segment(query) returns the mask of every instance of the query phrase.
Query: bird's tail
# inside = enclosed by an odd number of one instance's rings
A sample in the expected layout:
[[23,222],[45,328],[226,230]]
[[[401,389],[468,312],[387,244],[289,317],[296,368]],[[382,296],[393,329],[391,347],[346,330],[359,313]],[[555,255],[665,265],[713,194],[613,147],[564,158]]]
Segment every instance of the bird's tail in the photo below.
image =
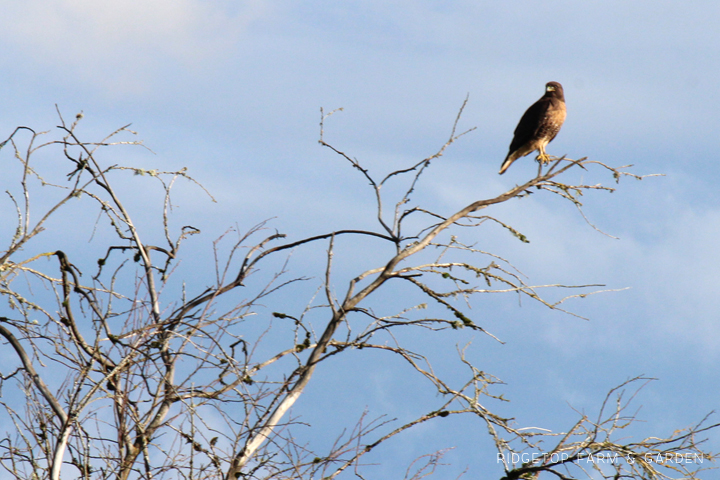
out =
[[499,173],[501,175],[505,172],[514,161],[516,158],[509,154],[504,161],[501,166]]

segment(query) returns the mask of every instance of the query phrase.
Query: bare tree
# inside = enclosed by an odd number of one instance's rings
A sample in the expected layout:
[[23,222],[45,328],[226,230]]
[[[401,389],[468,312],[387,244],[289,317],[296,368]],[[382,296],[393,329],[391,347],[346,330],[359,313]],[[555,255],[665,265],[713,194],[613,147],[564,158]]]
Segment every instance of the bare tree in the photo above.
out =
[[[489,212],[494,205],[537,192],[555,194],[581,209],[580,197],[588,190],[612,191],[611,186],[562,183],[563,174],[575,168],[604,171],[617,182],[623,177],[642,178],[593,160],[557,158],[535,177],[495,197],[475,201],[447,215],[412,203],[411,197],[430,165],[464,134],[457,131],[464,103],[447,140],[433,155],[376,179],[357,159],[326,142],[323,129],[328,116],[321,111],[320,144],[356,169],[375,195],[377,228],[330,231],[292,242],[263,222],[244,232],[233,227],[214,242],[215,269],[195,264],[189,276],[176,279],[179,261],[193,257],[183,249],[187,238],[201,232],[192,226],[175,227],[170,193],[179,179],[200,186],[183,170],[163,172],[104,163],[101,153],[106,147],[143,146],[125,126],[98,142],[83,141],[76,131],[82,115],[69,125],[60,115],[59,138],[44,140],[51,134],[20,126],[1,146],[12,150],[18,171],[6,200],[18,218],[0,258],[0,292],[11,310],[0,319],[0,334],[4,337],[0,392],[6,438],[0,442],[0,463],[14,478],[194,478],[334,478],[345,473],[362,478],[364,457],[388,440],[420,424],[451,415],[467,415],[484,425],[495,444],[506,479],[535,478],[544,471],[558,478],[695,478],[702,466],[656,461],[669,455],[692,454],[710,460],[697,435],[717,425],[700,424],[665,437],[620,444],[615,434],[634,422],[626,392],[644,379],[633,379],[609,393],[595,420],[583,413],[571,431],[559,433],[523,428],[491,412],[484,404],[501,401],[493,386],[500,381],[469,361],[463,349],[453,353],[466,370],[466,380],[460,385],[435,373],[427,356],[404,345],[397,333],[411,328],[432,336],[443,330],[477,331],[497,340],[472,318],[467,306],[475,295],[510,292],[563,312],[566,299],[594,294],[601,285],[530,285],[509,261],[462,241],[461,232],[493,225],[526,242],[524,235]],[[364,415],[323,452],[295,440],[292,426],[299,420],[289,412],[323,361],[359,349],[383,351],[414,370],[437,392],[437,409],[402,424]],[[312,280],[290,273],[288,254],[321,245],[326,253],[316,296],[297,312],[262,314],[280,293]],[[375,267],[356,273],[346,285],[334,280],[336,242],[377,242],[377,255],[390,251]],[[127,173],[152,179],[163,196],[156,222],[130,215]],[[91,253],[80,248],[57,248],[72,230],[72,218],[96,216],[93,245],[101,251],[93,272],[81,271]],[[426,301],[381,316],[372,305],[375,292],[402,288],[416,290]],[[407,470],[406,478],[418,479],[434,473],[445,451],[420,456]],[[49,180],[41,170],[58,173],[35,158],[59,158],[72,168],[66,179]],[[383,187],[392,182],[405,185],[388,214]],[[550,302],[540,292],[546,289],[572,289],[567,297]],[[585,465],[580,461],[606,456],[618,461]]]

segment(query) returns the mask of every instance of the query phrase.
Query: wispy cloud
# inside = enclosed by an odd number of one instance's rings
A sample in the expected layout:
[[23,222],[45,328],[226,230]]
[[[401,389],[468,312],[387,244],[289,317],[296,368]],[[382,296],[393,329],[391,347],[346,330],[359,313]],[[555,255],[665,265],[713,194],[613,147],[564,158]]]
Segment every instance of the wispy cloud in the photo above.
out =
[[90,0],[56,0],[44,1],[13,2],[4,6],[0,42],[12,46],[14,56],[33,63],[37,70],[53,69],[65,81],[77,82],[113,92],[117,96],[147,92],[167,69],[177,66],[201,71],[203,64],[219,61],[227,56],[229,51],[244,35],[248,26],[271,10],[266,2],[256,1],[242,2],[242,6],[236,6],[229,2],[205,2],[194,0],[166,0],[150,1],[132,0],[121,2],[97,2]]

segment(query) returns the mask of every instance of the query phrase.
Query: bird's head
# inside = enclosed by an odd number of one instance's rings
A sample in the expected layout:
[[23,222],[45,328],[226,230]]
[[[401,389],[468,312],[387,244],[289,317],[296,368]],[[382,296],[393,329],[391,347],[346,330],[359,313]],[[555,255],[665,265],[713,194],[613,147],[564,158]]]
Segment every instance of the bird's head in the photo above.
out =
[[564,101],[564,95],[563,88],[561,84],[557,82],[551,81],[546,84],[546,95],[555,97],[560,99]]

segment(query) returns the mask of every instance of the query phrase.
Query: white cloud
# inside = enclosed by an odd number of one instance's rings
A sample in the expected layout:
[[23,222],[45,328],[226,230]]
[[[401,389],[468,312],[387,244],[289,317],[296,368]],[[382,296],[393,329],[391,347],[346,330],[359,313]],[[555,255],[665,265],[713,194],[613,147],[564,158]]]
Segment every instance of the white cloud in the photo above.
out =
[[232,11],[221,3],[192,0],[170,0],[106,2],[88,0],[19,1],[5,5],[0,30],[0,42],[12,45],[17,57],[34,63],[36,69],[46,73],[49,67],[66,81],[99,84],[105,89],[112,89],[117,96],[150,90],[154,75],[166,73],[169,66],[200,69],[203,63],[221,60],[254,20],[267,13],[267,2],[249,1]]

